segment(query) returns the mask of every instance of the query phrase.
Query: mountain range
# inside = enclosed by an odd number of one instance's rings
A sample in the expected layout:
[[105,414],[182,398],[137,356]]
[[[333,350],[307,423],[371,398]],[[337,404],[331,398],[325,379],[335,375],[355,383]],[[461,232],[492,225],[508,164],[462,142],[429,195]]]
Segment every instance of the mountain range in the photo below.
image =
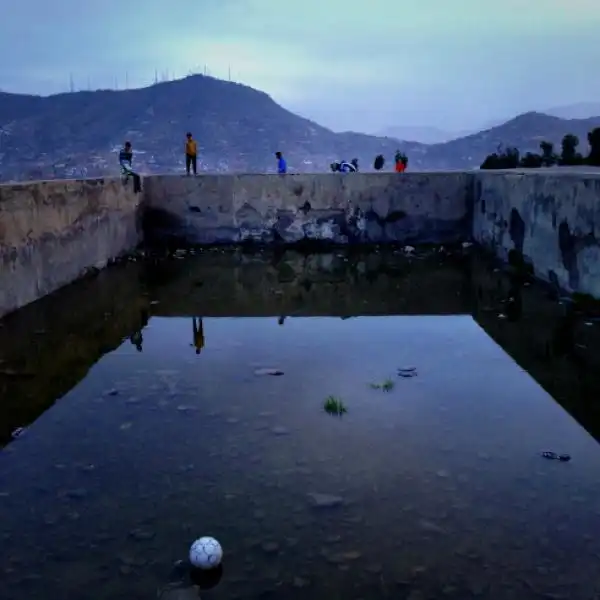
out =
[[541,140],[559,142],[566,133],[574,133],[584,141],[589,130],[600,125],[600,117],[567,120],[540,113],[526,113],[495,127],[442,143],[427,144],[353,132],[337,133],[286,110],[266,94],[246,86],[201,75],[193,75],[183,79],[159,83],[141,89],[82,91],[44,97],[0,92],[0,180],[11,180],[117,174],[116,153],[125,140],[131,140],[135,153],[134,166],[143,173],[180,172],[183,168],[184,133],[191,130],[198,142],[200,167],[205,171],[272,172],[275,166],[274,151],[281,150],[287,158],[291,172],[325,172],[333,160],[358,158],[362,170],[371,170],[374,157],[381,152],[387,159],[386,169],[392,168],[394,152],[400,150],[408,155],[410,170],[475,168],[500,145],[516,146],[523,151],[537,151]]

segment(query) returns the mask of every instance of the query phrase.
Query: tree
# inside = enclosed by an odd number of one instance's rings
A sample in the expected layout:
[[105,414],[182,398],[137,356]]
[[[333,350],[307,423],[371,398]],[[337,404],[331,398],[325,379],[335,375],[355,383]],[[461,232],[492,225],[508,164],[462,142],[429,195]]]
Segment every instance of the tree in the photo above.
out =
[[520,154],[518,149],[514,147],[508,147],[502,150],[502,146],[499,146],[496,152],[487,156],[481,165],[479,169],[509,169],[518,167],[519,165]]
[[378,171],[382,169],[385,163],[385,159],[383,155],[379,154],[380,155],[377,155],[374,161],[374,169]]
[[553,143],[546,141],[541,141],[540,144],[540,149],[542,153],[541,157],[543,166],[547,167],[555,165],[557,161],[557,157],[554,151],[554,147]]
[[588,165],[595,166],[600,166],[600,127],[594,129],[588,133],[588,141],[590,149],[586,162]]
[[526,168],[540,168],[543,164],[543,157],[535,153],[528,152],[520,159],[519,166]]
[[570,165],[579,165],[583,163],[583,158],[581,154],[576,151],[579,144],[579,139],[576,135],[570,134],[566,134],[563,138],[561,144],[561,153],[558,164],[567,166]]

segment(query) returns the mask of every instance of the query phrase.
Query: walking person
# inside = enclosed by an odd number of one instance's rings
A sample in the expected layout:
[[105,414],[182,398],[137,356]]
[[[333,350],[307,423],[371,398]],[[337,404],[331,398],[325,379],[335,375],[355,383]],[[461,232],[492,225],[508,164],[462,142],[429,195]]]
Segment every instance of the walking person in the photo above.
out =
[[186,168],[186,173],[189,177],[190,173],[190,169],[192,169],[195,176],[197,173],[197,145],[196,141],[192,138],[192,133],[188,132],[186,136],[185,152]]

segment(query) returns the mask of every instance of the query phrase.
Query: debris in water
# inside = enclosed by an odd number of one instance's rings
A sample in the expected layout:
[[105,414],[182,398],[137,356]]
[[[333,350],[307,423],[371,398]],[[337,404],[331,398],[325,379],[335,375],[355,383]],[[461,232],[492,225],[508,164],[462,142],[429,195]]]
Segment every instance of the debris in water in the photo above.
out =
[[550,451],[542,451],[541,456],[547,459],[552,460],[558,460],[563,462],[567,462],[571,460],[571,456],[567,454],[558,454],[554,452]]
[[11,435],[12,439],[16,439],[22,435],[24,432],[25,434],[25,428],[21,427],[18,427],[13,431]]
[[254,371],[254,374],[258,376],[270,375],[271,376],[280,376],[284,374],[282,370],[270,368],[259,368]]
[[397,371],[398,376],[405,378],[409,378],[417,376],[417,372],[416,367],[404,367],[402,368],[398,368]]

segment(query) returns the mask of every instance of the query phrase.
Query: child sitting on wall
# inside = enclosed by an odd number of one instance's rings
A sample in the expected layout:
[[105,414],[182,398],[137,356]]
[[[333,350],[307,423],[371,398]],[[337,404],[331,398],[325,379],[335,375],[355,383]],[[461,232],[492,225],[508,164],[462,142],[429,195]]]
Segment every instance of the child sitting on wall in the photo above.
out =
[[119,153],[119,162],[121,169],[121,173],[124,179],[124,183],[126,184],[130,176],[133,178],[133,190],[135,194],[141,191],[141,177],[133,171],[132,166],[133,153],[131,144],[128,140]]

